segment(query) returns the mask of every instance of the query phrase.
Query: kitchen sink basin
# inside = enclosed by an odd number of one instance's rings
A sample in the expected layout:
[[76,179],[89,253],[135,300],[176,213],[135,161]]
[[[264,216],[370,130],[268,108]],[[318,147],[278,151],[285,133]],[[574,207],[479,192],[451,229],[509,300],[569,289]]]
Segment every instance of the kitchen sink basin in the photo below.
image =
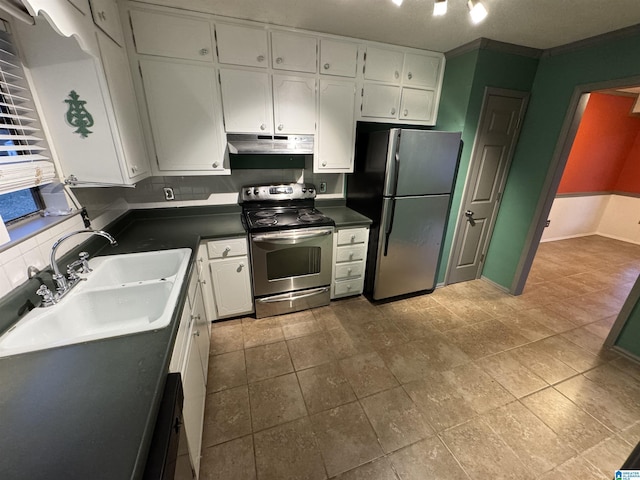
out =
[[188,260],[191,249],[169,250],[99,257],[94,258],[89,261],[89,265],[94,271],[88,276],[92,288],[107,286],[113,286],[159,279],[168,279],[175,276],[179,271],[185,256]]
[[189,262],[191,249],[181,249],[155,252],[98,257],[89,262],[93,270],[81,284],[58,303],[50,307],[34,309],[0,337],[0,357],[61,346],[126,335],[164,328],[170,323]]

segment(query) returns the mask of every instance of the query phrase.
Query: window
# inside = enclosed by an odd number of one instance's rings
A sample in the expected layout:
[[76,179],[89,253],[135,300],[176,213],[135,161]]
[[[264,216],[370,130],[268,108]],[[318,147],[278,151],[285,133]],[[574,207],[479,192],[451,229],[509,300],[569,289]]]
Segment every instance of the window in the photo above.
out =
[[42,199],[36,187],[49,183],[55,178],[55,170],[53,164],[49,159],[46,143],[40,135],[40,124],[31,94],[18,53],[14,46],[7,21],[0,19],[0,213],[5,223],[27,216],[42,209],[43,205]]
[[37,212],[43,209],[43,203],[42,198],[37,188],[31,188],[0,195],[0,215],[5,223],[9,223],[13,221],[21,219]]

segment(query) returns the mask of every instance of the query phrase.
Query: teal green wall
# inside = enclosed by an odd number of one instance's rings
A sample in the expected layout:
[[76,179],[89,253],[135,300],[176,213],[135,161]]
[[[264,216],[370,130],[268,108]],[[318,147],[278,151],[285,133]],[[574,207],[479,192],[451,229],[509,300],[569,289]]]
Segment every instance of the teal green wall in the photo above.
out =
[[636,35],[613,39],[587,48],[541,59],[537,71],[528,109],[507,181],[502,203],[494,230],[483,273],[489,279],[507,288],[511,288],[519,261],[524,249],[527,236],[534,220],[534,214],[560,133],[573,93],[577,86],[640,75],[640,33]]
[[461,157],[459,171],[453,198],[447,233],[445,239],[438,281],[443,282],[450,251],[468,169],[486,86],[530,92],[534,79],[538,63],[537,59],[485,49],[478,49],[447,60],[437,124],[437,130],[462,131],[464,146]]
[[640,357],[640,299],[636,304],[624,326],[615,344],[620,347],[633,354]]

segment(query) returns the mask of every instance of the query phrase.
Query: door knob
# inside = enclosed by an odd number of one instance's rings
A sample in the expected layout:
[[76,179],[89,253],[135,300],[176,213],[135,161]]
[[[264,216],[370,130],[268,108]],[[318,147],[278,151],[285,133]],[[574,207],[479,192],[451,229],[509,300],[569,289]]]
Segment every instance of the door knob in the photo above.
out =
[[472,217],[474,214],[474,212],[470,210],[466,210],[465,212],[465,216],[470,217]]

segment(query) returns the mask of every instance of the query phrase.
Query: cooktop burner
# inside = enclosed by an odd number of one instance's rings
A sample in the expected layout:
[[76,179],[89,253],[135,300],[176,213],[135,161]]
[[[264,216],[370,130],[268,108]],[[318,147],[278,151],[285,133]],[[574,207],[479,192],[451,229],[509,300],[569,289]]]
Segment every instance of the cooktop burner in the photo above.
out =
[[248,186],[243,187],[240,193],[240,202],[243,209],[244,223],[249,231],[281,230],[288,229],[321,226],[334,226],[335,222],[314,207],[315,186],[311,184],[303,184],[293,183],[289,184]]

